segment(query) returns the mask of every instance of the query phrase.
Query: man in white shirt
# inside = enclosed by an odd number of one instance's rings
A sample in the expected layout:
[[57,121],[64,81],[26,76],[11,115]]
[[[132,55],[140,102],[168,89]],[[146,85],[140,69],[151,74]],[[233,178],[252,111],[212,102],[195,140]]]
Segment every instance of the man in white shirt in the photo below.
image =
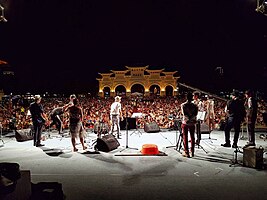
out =
[[115,97],[115,101],[112,103],[110,111],[110,117],[112,124],[111,130],[111,134],[113,134],[114,129],[114,125],[116,125],[117,131],[117,138],[120,139],[119,135],[120,133],[120,117],[122,120],[122,114],[121,105],[120,101],[121,103],[121,97],[117,96]]
[[209,127],[209,131],[212,131],[214,128],[215,114],[214,103],[215,105],[214,100],[211,95],[210,97],[208,94],[207,99],[207,104],[206,109],[207,107],[206,111],[207,110],[206,118],[206,122]]
[[[193,94],[193,99],[192,103],[194,103],[198,108],[198,112],[199,116],[205,115],[204,109],[204,105],[200,98],[200,92],[196,91]],[[200,127],[201,129],[201,124],[202,120],[198,119],[196,120],[198,120],[196,124],[196,135],[197,137],[196,144],[199,145],[201,138],[201,132]]]

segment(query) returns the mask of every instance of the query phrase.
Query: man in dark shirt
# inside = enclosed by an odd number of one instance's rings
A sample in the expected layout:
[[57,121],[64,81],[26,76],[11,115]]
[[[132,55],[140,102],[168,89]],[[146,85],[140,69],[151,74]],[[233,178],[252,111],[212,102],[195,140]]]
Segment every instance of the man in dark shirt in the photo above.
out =
[[181,111],[183,116],[182,123],[182,129],[183,139],[184,151],[183,156],[188,158],[190,157],[188,145],[188,131],[190,132],[191,144],[191,154],[192,158],[194,156],[195,140],[195,125],[197,121],[196,118],[198,112],[198,108],[197,105],[192,102],[193,98],[193,96],[191,92],[190,91],[187,95],[187,101],[181,104]]
[[29,105],[31,106],[29,107],[33,124],[34,130],[34,146],[38,147],[43,146],[45,145],[41,144],[41,140],[42,128],[45,123],[47,119],[46,115],[44,112],[43,107],[41,104],[41,99],[40,95],[35,95],[35,101]]
[[68,104],[67,104],[61,107],[60,105],[59,107],[59,102],[56,102],[55,107],[51,112],[50,115],[50,119],[51,117],[52,123],[50,125],[51,128],[53,125],[56,125],[56,127],[59,132],[59,134],[62,134],[62,124],[61,115],[64,113],[65,109],[70,105]]
[[231,93],[231,97],[232,99],[227,102],[226,110],[228,117],[226,121],[225,130],[224,128],[225,134],[225,143],[223,144],[221,144],[221,146],[226,147],[231,147],[230,138],[230,132],[233,127],[235,131],[234,136],[232,148],[236,148],[239,146],[237,146],[240,130],[241,122],[244,120],[245,116],[245,109],[244,104],[239,98],[239,94],[237,91],[233,91],[235,92]]

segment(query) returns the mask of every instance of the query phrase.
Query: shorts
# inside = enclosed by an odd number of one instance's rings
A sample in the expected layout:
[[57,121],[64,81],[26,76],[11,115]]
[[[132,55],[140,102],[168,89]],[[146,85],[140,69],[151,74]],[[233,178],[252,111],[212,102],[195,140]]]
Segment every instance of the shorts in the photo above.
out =
[[71,124],[69,125],[70,133],[72,138],[77,138],[79,135],[79,138],[81,138],[85,137],[85,130],[81,122],[76,123],[78,124]]

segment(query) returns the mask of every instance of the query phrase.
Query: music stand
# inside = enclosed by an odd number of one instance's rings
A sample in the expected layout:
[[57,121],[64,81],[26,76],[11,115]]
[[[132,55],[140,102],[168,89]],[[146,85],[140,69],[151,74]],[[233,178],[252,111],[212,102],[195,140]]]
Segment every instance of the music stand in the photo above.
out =
[[199,111],[197,115],[197,121],[196,128],[197,140],[196,144],[199,149],[199,147],[206,153],[208,152],[200,145],[201,137],[201,131],[200,129],[201,125],[201,121],[204,121],[206,113],[205,111]]
[[[179,122],[177,125],[177,133],[178,135],[178,128],[180,133],[179,136],[179,137],[177,141],[175,150],[179,149],[177,150],[181,153],[180,151],[182,147],[183,141],[183,137],[181,125],[182,124],[182,120],[177,121]],[[177,135],[175,136],[177,137]]]
[[125,124],[126,130],[126,144],[125,148],[120,151],[121,152],[125,150],[126,149],[133,149],[138,150],[138,148],[130,148],[128,145],[128,122],[127,117],[128,119],[128,102],[126,105],[126,119],[125,117],[126,126]]
[[[133,113],[131,117],[131,118],[135,118],[136,119],[141,118],[143,114],[141,113]],[[137,133],[139,136],[139,138],[141,134],[142,135],[141,131],[139,129],[138,131],[137,123],[136,121],[136,128],[131,134],[131,135],[136,132],[137,132]]]
[[[175,130],[176,131],[175,135],[176,133],[175,138],[175,144],[176,142],[175,146],[171,145],[173,146],[168,146],[165,148],[169,148],[176,147],[175,151],[176,149],[177,151],[179,140],[180,142],[182,132],[181,127],[181,120],[174,119],[174,121],[177,120],[177,122],[173,124],[175,124],[176,125]],[[178,139],[178,136],[178,130],[180,134]],[[180,150],[182,148],[179,148],[179,152]]]

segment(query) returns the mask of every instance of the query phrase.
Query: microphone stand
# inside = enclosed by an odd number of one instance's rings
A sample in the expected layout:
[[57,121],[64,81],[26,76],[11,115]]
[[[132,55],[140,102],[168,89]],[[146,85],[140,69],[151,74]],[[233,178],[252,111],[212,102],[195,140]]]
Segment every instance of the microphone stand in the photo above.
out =
[[127,100],[126,107],[126,117],[125,121],[126,123],[126,144],[125,148],[120,151],[121,152],[125,150],[126,149],[134,149],[139,150],[136,148],[130,148],[128,145],[128,119],[127,121],[128,115],[128,102]]

